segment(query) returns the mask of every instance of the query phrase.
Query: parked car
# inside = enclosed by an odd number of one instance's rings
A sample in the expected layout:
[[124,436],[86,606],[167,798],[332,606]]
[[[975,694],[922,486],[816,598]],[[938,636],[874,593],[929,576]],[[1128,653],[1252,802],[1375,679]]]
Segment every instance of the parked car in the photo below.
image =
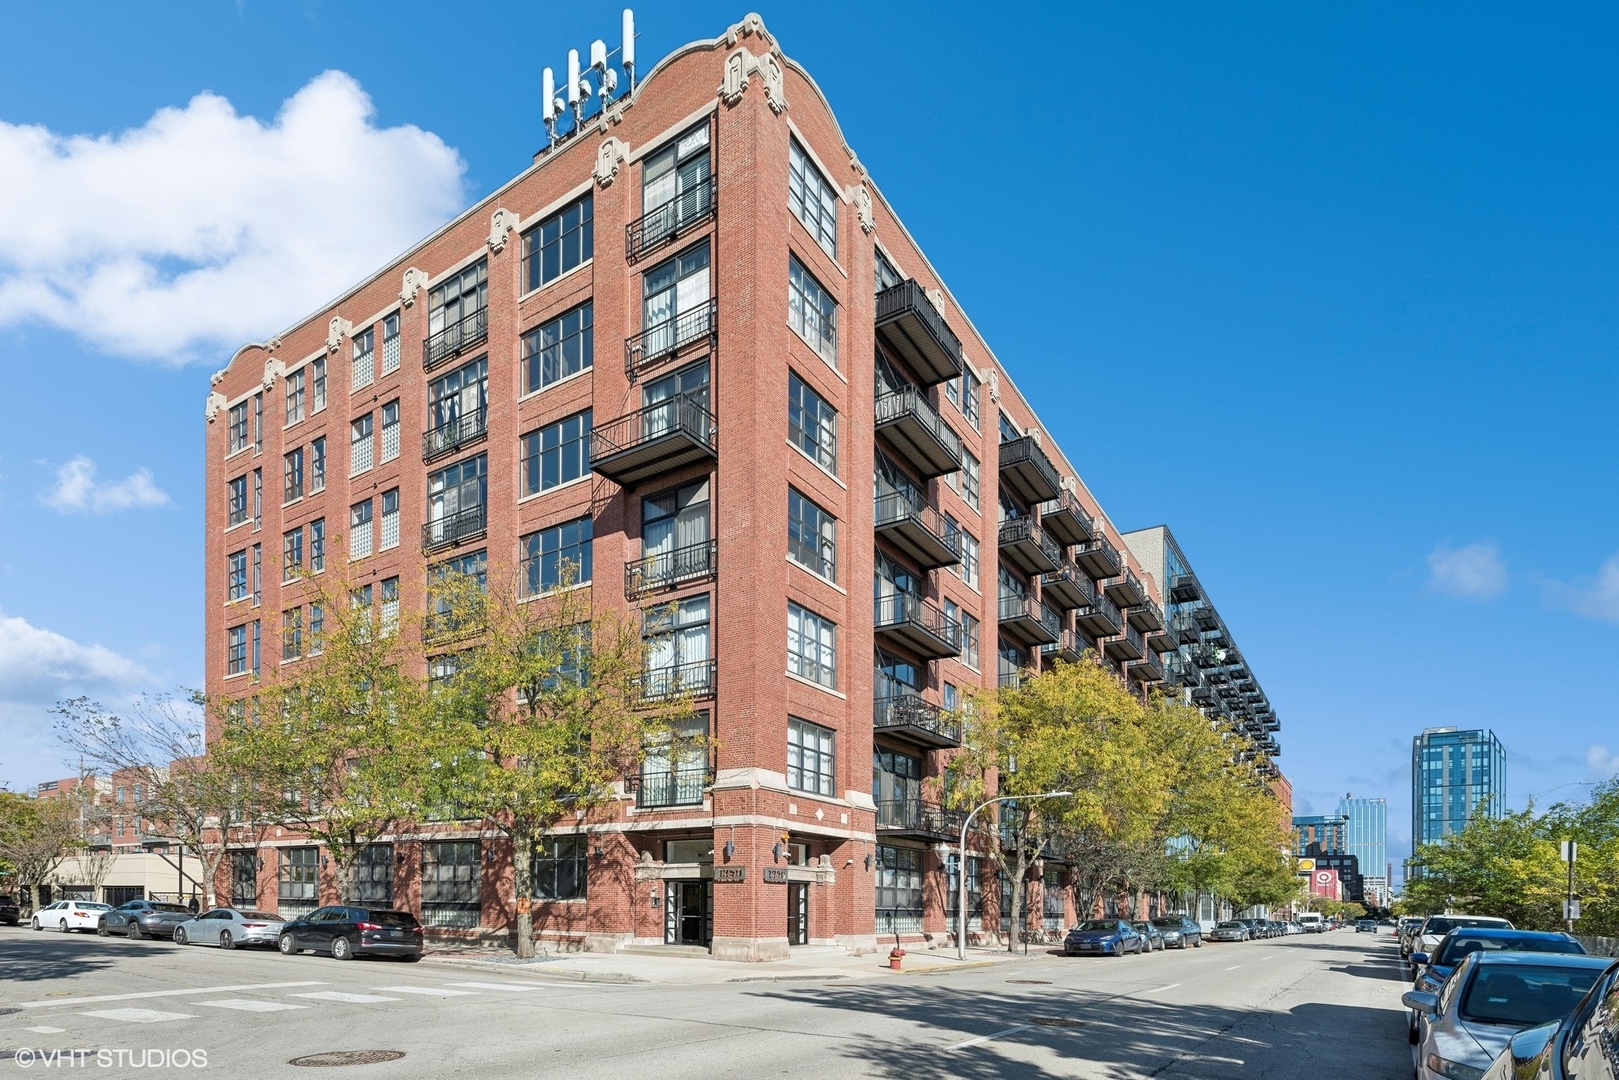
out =
[[1425,920],[1425,916],[1402,916],[1396,926],[1396,930],[1402,959],[1408,957],[1413,950],[1415,939],[1417,934]]
[[16,897],[9,895],[0,895],[0,923],[15,926],[20,923],[20,906]]
[[1131,925],[1144,937],[1145,942],[1142,952],[1162,951],[1166,948],[1163,936],[1150,920],[1132,921]]
[[411,962],[420,960],[423,950],[423,928],[414,914],[403,911],[336,905],[319,908],[304,917],[285,923],[277,938],[277,945],[281,953],[289,956],[304,951],[326,953],[339,960],[348,960],[360,955],[377,955],[396,956]]
[[232,908],[217,908],[178,924],[173,932],[173,939],[178,945],[195,944],[213,945],[226,950],[253,945],[276,946],[285,922],[280,916],[257,911]]
[[31,929],[38,931],[49,927],[63,933],[77,930],[92,931],[97,929],[98,922],[103,913],[111,909],[109,905],[92,901],[62,900],[43,907],[34,913],[30,920]]
[[[1585,955],[1587,951],[1577,939],[1566,933],[1507,930],[1496,928],[1461,928],[1448,933],[1434,954],[1416,953],[1410,959],[1419,966],[1413,989],[1437,994],[1452,972],[1467,956],[1476,952],[1523,951]],[[1418,1040],[1418,1016],[1414,1011],[1410,1014],[1408,1037],[1413,1044]]]
[[130,901],[104,912],[102,919],[96,928],[98,935],[105,936],[112,933],[125,933],[133,940],[149,937],[172,939],[174,928],[192,917],[192,912],[183,905],[141,899]]
[[1192,947],[1201,947],[1203,936],[1200,924],[1185,915],[1156,918],[1152,922],[1164,939],[1166,947],[1187,948],[1189,943]]
[[1269,921],[1267,924],[1270,930],[1270,936],[1277,937],[1285,936],[1286,932],[1286,923],[1278,921]]
[[1472,953],[1458,966],[1439,993],[1408,990],[1401,1001],[1419,1014],[1419,1040],[1414,1052],[1417,1080],[1452,1080],[1482,1077],[1517,1032],[1561,1019],[1570,1014],[1613,962],[1608,958],[1562,954],[1496,951]]
[[1619,1075],[1619,1042],[1613,1038],[1614,1017],[1619,1016],[1619,961],[1614,961],[1581,1002],[1562,1021],[1528,1029],[1514,1036],[1484,1075],[1483,1080],[1516,1080],[1521,1077],[1534,1077],[1538,1080],[1608,1080]]
[[1466,927],[1491,927],[1501,929],[1513,929],[1511,922],[1502,918],[1465,915],[1436,915],[1427,918],[1415,937],[1412,952],[1412,958],[1417,953],[1433,954],[1445,935],[1456,929]]
[[[1270,932],[1266,921],[1261,919],[1239,919],[1233,920],[1247,928],[1251,939],[1257,939],[1270,936]],[[1210,940],[1217,940],[1212,931],[1209,936]],[[1214,929],[1219,929],[1219,923]]]
[[1120,919],[1093,919],[1085,921],[1069,931],[1064,941],[1064,953],[1068,956],[1090,953],[1095,954],[1122,956],[1127,953],[1144,951],[1146,939],[1127,921]]
[[1228,920],[1217,923],[1208,936],[1210,941],[1228,941],[1237,942],[1250,940],[1255,934],[1246,921],[1238,920]]
[[1360,919],[1355,921],[1355,929],[1356,933],[1369,932],[1375,934],[1377,931],[1377,924],[1375,920],[1371,919]]

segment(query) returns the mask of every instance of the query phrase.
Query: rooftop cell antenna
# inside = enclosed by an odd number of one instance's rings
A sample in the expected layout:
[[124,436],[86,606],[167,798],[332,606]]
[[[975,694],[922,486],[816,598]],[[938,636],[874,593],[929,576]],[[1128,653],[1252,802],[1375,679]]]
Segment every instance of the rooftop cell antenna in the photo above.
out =
[[628,92],[633,94],[635,83],[634,74],[635,62],[634,41],[635,37],[633,11],[627,8],[623,10],[622,21],[622,36],[621,65],[625,70],[628,86]]
[[562,110],[562,101],[556,97],[553,68],[547,67],[543,69],[542,84],[542,115],[548,138],[548,142],[555,143],[557,139],[556,122]]

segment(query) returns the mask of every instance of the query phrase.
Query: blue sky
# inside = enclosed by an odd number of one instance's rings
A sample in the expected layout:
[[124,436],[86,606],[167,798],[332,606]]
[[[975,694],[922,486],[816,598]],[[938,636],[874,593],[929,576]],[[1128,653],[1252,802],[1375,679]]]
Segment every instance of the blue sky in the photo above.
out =
[[[1331,810],[1341,792],[1389,797],[1391,858],[1406,851],[1410,736],[1427,725],[1492,726],[1508,747],[1509,802],[1557,786],[1542,802],[1619,771],[1619,711],[1608,692],[1619,634],[1619,553],[1610,421],[1615,385],[1617,18],[1598,4],[1539,10],[1482,5],[1119,5],[950,9],[948,5],[763,5],[765,23],[829,95],[851,143],[1121,528],[1168,522],[1207,585],[1282,718],[1282,759],[1302,812]],[[540,143],[539,69],[617,30],[616,5],[214,2],[19,7],[0,46],[0,357],[13,407],[0,432],[0,781],[18,787],[67,771],[45,735],[49,702],[80,690],[112,699],[201,677],[202,398],[234,344],[278,330],[525,165]],[[694,2],[637,9],[642,67],[687,40],[719,34],[747,9]]]

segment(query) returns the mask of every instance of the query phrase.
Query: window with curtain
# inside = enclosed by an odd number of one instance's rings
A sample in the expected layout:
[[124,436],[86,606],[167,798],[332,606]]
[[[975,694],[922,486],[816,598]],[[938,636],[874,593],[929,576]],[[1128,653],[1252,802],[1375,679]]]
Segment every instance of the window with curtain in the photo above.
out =
[[828,512],[793,488],[788,489],[788,556],[812,573],[832,581],[836,581],[836,521]]
[[701,804],[708,779],[707,767],[708,753],[703,740],[707,733],[707,712],[702,712],[674,723],[669,736],[647,746],[640,773],[638,806],[653,807]]
[[700,126],[684,133],[662,149],[648,157],[643,168],[643,215],[649,217],[644,226],[644,245],[654,244],[661,238],[706,214],[712,203],[711,164],[709,149],[709,128],[706,119]]
[[787,782],[790,788],[812,794],[835,797],[835,733],[830,729],[796,717],[788,717]]
[[646,693],[650,698],[709,690],[710,628],[710,596],[704,594],[685,598],[645,610],[643,627]]
[[836,687],[836,627],[831,621],[790,601],[787,614],[788,632],[788,672],[831,689]]
[[707,574],[710,569],[708,546],[710,535],[709,510],[709,480],[703,479],[642,499],[642,539],[643,559],[652,560],[643,570],[649,586],[674,583]]
[[701,308],[704,312],[711,297],[709,245],[706,240],[648,270],[643,277],[643,359],[653,358],[710,332],[706,315],[692,315]]

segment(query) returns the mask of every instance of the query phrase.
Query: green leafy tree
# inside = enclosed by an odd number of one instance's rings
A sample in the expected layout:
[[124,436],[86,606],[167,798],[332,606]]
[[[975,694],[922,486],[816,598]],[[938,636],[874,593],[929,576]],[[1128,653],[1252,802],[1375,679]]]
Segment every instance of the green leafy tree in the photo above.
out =
[[63,797],[32,797],[0,789],[0,860],[9,865],[20,884],[31,908],[40,907],[40,890],[63,860],[83,848],[83,831],[79,805],[75,799]]

